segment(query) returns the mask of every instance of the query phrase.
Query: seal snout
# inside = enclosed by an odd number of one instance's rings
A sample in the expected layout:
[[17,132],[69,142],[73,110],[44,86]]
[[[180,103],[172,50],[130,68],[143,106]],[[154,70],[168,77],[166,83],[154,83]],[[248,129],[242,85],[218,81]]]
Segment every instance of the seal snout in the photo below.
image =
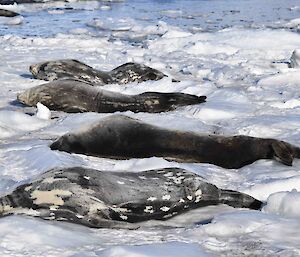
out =
[[59,139],[55,141],[50,145],[50,149],[53,150],[60,150],[61,148],[61,140]]
[[17,96],[17,100],[22,103],[24,104],[28,104],[30,95],[30,91],[28,90],[27,90],[23,92],[18,94]]
[[37,64],[33,64],[31,65],[30,65],[29,69],[31,73],[32,73],[35,78],[37,77],[40,67],[39,66],[41,65]]

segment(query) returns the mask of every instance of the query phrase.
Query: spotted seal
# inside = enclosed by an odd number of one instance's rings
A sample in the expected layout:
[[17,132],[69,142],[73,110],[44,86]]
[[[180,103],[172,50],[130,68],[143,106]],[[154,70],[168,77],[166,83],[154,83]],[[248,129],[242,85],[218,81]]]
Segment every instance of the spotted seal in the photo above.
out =
[[62,78],[73,78],[86,81],[98,86],[114,83],[121,84],[126,84],[132,82],[140,82],[150,80],[159,80],[166,76],[166,75],[161,72],[157,70],[142,64],[134,63],[126,63],[122,65],[117,67],[109,72],[100,71],[93,68],[77,60],[69,59],[64,59],[60,60],[48,61],[31,65],[29,69],[35,78],[43,80],[51,81]]
[[107,113],[119,111],[148,112],[158,112],[174,110],[176,107],[181,106],[197,104],[205,102],[206,97],[180,93],[169,93],[147,92],[137,95],[126,95],[101,89],[97,87],[93,87],[87,82],[71,79],[61,79],[31,88],[22,93],[17,96],[18,101],[30,106],[34,106],[39,102],[46,106],[51,110],[56,110],[68,112],[96,112]]
[[243,208],[260,209],[262,203],[248,195],[236,191],[222,190],[195,174],[179,168],[169,168],[139,172],[116,172],[102,171],[79,167],[70,168],[55,168],[43,174],[32,182],[17,187],[12,193],[0,198],[0,211],[2,216],[12,214],[23,214],[39,217],[48,220],[66,221],[96,228],[139,228],[135,223],[153,219],[164,220],[186,211],[196,208],[212,205],[225,204],[235,207]]
[[50,145],[50,149],[76,153],[119,159],[142,158],[156,156],[181,162],[190,162],[211,163],[226,168],[239,168],[260,159],[275,159],[286,165],[292,165],[293,158],[300,158],[300,148],[285,142],[274,139],[257,138],[246,136],[222,136],[203,134],[173,130],[170,130],[144,123],[139,120],[133,119],[123,115],[113,115],[103,119],[83,130],[76,132],[67,133],[59,138]]

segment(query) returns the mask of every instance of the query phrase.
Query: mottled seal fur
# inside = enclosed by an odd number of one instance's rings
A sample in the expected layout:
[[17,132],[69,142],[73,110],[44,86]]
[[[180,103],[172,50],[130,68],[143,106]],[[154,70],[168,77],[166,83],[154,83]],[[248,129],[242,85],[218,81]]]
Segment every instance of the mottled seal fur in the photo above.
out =
[[0,199],[0,211],[2,216],[12,214],[24,214],[50,220],[66,221],[96,228],[139,228],[134,223],[154,219],[164,220],[191,209],[210,205],[225,204],[235,207],[241,207],[255,209],[260,209],[262,203],[248,195],[235,191],[219,189],[214,185],[207,182],[201,177],[193,173],[177,168],[169,168],[139,172],[115,172],[101,171],[78,167],[57,169],[48,171],[32,182],[19,186],[11,193]]
[[17,4],[32,3],[44,3],[44,1],[42,0],[0,0],[0,4],[3,5],[10,5]]
[[51,110],[56,110],[68,112],[98,112],[107,113],[119,111],[148,112],[159,112],[172,110],[179,106],[197,104],[205,102],[206,96],[198,96],[181,93],[168,93],[148,92],[137,95],[126,95],[101,89],[97,87],[92,87],[89,83],[72,79],[62,79],[31,88],[18,95],[18,100],[23,103],[30,106],[35,106],[39,102],[45,105]]
[[49,61],[31,65],[30,70],[34,77],[38,79],[51,81],[62,78],[73,78],[86,81],[98,86],[114,83],[121,84],[126,84],[132,82],[140,82],[150,80],[159,80],[166,76],[166,75],[161,72],[157,70],[141,64],[135,63],[127,63],[117,67],[109,72],[100,71],[93,68],[77,60],[67,59],[59,60]]
[[17,13],[9,10],[1,9],[0,10],[0,18],[1,16],[4,17],[14,17],[20,15]]
[[268,139],[245,136],[232,136],[228,137],[172,130],[162,128],[144,123],[141,121],[121,115],[115,115],[105,118],[99,121],[85,129],[77,132],[64,134],[49,146],[53,150],[65,151],[71,153],[77,153],[103,157],[120,159],[141,158],[156,156],[181,162],[190,162],[211,163],[226,168],[239,168],[260,159],[275,159],[287,165],[292,165],[293,158],[300,158],[300,148],[285,142],[274,139]]

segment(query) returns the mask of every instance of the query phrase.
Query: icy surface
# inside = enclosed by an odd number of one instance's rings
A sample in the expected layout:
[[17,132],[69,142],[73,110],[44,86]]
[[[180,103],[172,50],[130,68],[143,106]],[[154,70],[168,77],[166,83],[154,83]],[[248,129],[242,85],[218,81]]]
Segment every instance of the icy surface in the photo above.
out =
[[[33,63],[61,58],[74,58],[102,70],[109,70],[128,61],[139,62],[160,70],[171,76],[162,80],[124,85],[105,85],[105,89],[130,94],[138,94],[146,91],[177,92],[208,96],[207,103],[185,107],[167,113],[153,114],[124,112],[129,116],[166,128],[224,135],[240,134],[281,139],[300,146],[300,86],[299,57],[300,37],[299,30],[300,8],[298,0],[272,1],[250,0],[220,0],[204,1],[189,0],[159,1],[126,1],[50,2],[39,4],[0,6],[22,14],[18,19],[8,18],[0,20],[0,35],[1,55],[0,72],[1,80],[0,105],[0,193],[5,194],[18,185],[53,167],[83,166],[112,171],[125,170],[137,172],[142,170],[169,167],[181,167],[198,174],[220,187],[245,192],[265,202],[262,212],[236,209],[226,206],[214,206],[193,211],[165,222],[152,221],[144,223],[141,229],[135,231],[102,229],[97,230],[60,222],[48,222],[26,217],[7,217],[0,219],[0,256],[71,256],[75,257],[116,256],[300,256],[300,160],[295,160],[292,168],[271,160],[261,160],[238,170],[230,170],[207,164],[192,164],[169,162],[161,158],[136,159],[119,161],[51,151],[48,146],[58,136],[84,125],[88,125],[108,115],[95,113],[69,114],[57,112],[50,113],[42,107],[38,109],[20,105],[16,100],[17,93],[45,82],[31,78],[28,68]],[[176,83],[172,82],[171,77],[181,81]]]

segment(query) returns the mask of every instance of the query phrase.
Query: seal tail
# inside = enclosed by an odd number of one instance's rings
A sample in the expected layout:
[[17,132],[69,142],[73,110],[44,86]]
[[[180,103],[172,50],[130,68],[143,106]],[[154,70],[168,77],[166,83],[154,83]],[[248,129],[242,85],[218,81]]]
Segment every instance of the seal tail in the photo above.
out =
[[262,202],[248,195],[237,191],[229,190],[220,190],[220,197],[219,195],[220,202],[236,208],[247,208],[256,210],[260,210],[263,204]]

